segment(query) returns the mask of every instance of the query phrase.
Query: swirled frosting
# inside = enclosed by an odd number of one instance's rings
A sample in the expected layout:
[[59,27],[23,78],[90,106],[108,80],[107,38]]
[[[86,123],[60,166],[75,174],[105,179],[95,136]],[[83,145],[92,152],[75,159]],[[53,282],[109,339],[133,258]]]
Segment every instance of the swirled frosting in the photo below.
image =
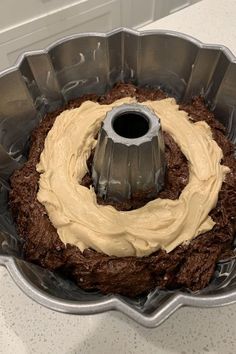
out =
[[63,243],[75,245],[81,250],[90,248],[108,255],[121,256],[146,256],[161,248],[169,252],[179,245],[192,239],[198,235],[212,229],[214,222],[208,214],[216,205],[220,189],[226,173],[230,171],[228,167],[221,165],[222,153],[221,149],[213,139],[210,127],[203,121],[192,123],[186,112],[180,110],[174,99],[169,98],[159,101],[147,101],[142,103],[154,111],[161,120],[162,129],[171,135],[179,146],[189,162],[189,182],[177,200],[162,199],[158,198],[148,203],[141,208],[127,212],[117,211],[113,206],[104,206],[97,204],[96,195],[93,188],[89,189],[79,184],[87,171],[87,166],[86,162],[92,150],[96,145],[95,137],[107,112],[117,105],[136,102],[135,98],[123,98],[109,105],[102,105],[89,101],[84,102],[80,107],[62,112],[57,118],[45,141],[45,145],[37,169],[40,174],[38,199],[45,207],[49,217]]

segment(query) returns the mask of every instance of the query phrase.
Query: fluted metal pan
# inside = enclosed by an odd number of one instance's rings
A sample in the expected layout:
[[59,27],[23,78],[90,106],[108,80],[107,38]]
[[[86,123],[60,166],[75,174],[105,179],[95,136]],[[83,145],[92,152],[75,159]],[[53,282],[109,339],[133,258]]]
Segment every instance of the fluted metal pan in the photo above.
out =
[[218,118],[226,127],[229,138],[235,143],[236,135],[236,59],[228,49],[220,45],[206,45],[191,37],[180,33],[168,31],[136,32],[128,29],[118,29],[106,34],[96,33],[80,34],[65,38],[40,51],[25,53],[18,61],[16,65],[0,74],[0,259],[0,264],[4,265],[15,282],[28,296],[50,309],[72,314],[93,314],[111,310],[119,310],[146,327],[156,327],[181,306],[209,307],[224,305],[236,302],[236,262],[234,258],[218,264],[211,284],[200,292],[192,293],[187,290],[169,291],[156,290],[144,297],[133,299],[113,295],[105,296],[97,292],[85,292],[73,283],[56,274],[23,260],[21,253],[21,244],[7,206],[9,185],[9,177],[14,170],[23,164],[26,159],[28,137],[45,113],[59,108],[69,100],[87,93],[102,94],[120,80],[138,85],[147,85],[160,87],[179,100],[186,101],[197,95],[202,94]]

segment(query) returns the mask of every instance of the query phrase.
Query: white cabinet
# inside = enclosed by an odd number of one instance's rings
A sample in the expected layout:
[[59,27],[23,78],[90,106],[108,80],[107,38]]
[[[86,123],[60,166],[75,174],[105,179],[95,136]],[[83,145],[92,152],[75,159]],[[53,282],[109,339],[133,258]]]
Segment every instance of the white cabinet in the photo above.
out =
[[121,26],[128,27],[138,28],[153,21],[199,0],[185,1],[187,0],[82,0],[78,1],[72,0],[0,0],[0,70],[7,67],[15,62],[18,56],[25,51],[40,49],[45,47],[54,41],[64,36],[80,32],[93,31],[107,31]]
[[122,26],[136,28],[144,26],[144,25],[149,23],[154,20],[155,14],[155,7],[163,0],[121,0],[122,16]]
[[193,4],[201,0],[139,0],[121,0],[122,4],[122,25],[127,27],[131,27],[138,28],[143,26],[151,22],[173,13]]
[[[39,17],[52,11],[55,11],[62,7],[69,6],[76,2],[76,1],[72,0],[19,0],[0,0],[0,30],[9,27],[22,23],[26,21],[35,19]],[[77,1],[77,4],[78,3],[83,1]]]
[[[7,10],[6,2],[0,4],[0,18],[3,17],[3,13],[14,21],[19,21],[14,25],[6,27],[6,23],[1,18],[0,33],[0,69],[8,66],[15,62],[16,58],[23,52],[43,48],[61,37],[79,32],[88,31],[107,31],[120,26],[121,21],[120,8],[120,0],[86,0],[74,2],[70,1],[54,0],[23,0],[19,2],[15,0],[7,0],[13,4],[14,2],[17,8],[13,16]],[[66,3],[66,6],[57,8],[52,11],[52,3],[49,7],[50,2],[59,4]],[[24,6],[26,12],[22,11],[21,6],[24,2],[30,7]],[[37,17],[35,8],[38,3]],[[19,22],[20,18],[24,19],[24,21]],[[32,6],[31,2],[36,6]],[[43,6],[47,4],[45,8]]]
[[155,1],[157,5],[156,4],[155,11],[155,15],[156,19],[158,19],[173,13],[178,11],[197,2],[199,2],[199,0],[164,0],[162,1]]

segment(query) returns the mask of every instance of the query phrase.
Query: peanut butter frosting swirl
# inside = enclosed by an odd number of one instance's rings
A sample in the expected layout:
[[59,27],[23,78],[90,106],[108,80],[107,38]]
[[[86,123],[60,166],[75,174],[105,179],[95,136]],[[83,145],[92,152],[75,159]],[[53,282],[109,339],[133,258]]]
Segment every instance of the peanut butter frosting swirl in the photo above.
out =
[[49,217],[63,243],[75,245],[82,251],[88,247],[108,255],[121,256],[147,256],[161,248],[169,252],[184,242],[188,242],[196,236],[212,229],[215,224],[208,214],[216,205],[220,189],[229,168],[221,164],[222,151],[212,137],[211,129],[207,123],[203,121],[193,123],[187,113],[180,110],[174,99],[169,98],[158,101],[147,101],[142,103],[154,111],[161,121],[162,129],[171,135],[189,162],[189,182],[177,200],[162,199],[158,198],[148,203],[141,208],[130,211],[117,211],[113,206],[105,206],[97,204],[95,190],[91,187],[89,189],[79,184],[88,170],[86,162],[96,144],[95,137],[107,112],[113,108],[122,104],[136,103],[136,99],[127,97],[116,101],[109,105],[102,105],[89,101],[84,102],[80,107],[62,112],[57,118],[45,141],[45,145],[41,155],[37,170],[40,174],[39,187],[37,198],[45,207]]

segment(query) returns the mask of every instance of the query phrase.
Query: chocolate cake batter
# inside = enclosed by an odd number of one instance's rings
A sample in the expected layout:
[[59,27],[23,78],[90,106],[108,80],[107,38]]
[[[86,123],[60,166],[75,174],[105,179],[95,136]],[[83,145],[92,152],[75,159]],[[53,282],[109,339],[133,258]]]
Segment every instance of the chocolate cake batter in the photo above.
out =
[[[135,96],[139,102],[150,100],[156,100],[166,98],[165,94],[159,90],[138,88],[130,84],[118,84],[110,92],[103,96],[87,95],[70,103],[60,111],[47,115],[33,133],[31,137],[31,146],[28,160],[21,170],[15,171],[11,179],[10,203],[20,236],[24,239],[24,247],[25,259],[52,270],[58,270],[76,281],[78,285],[85,289],[98,289],[105,293],[118,293],[129,296],[135,296],[149,291],[157,286],[164,288],[172,288],[185,287],[195,291],[203,288],[209,283],[218,260],[231,250],[235,230],[236,204],[236,166],[234,156],[234,148],[224,135],[224,127],[214,118],[214,114],[207,109],[202,98],[195,98],[190,105],[183,105],[179,108],[189,113],[194,121],[205,120],[211,127],[214,138],[223,151],[224,157],[223,164],[230,167],[231,171],[227,175],[220,192],[217,205],[210,214],[216,224],[212,230],[199,236],[186,245],[179,246],[169,253],[160,250],[147,257],[113,257],[88,249],[81,253],[77,247],[70,245],[65,246],[58,237],[56,229],[52,225],[43,206],[38,202],[37,197],[39,175],[36,169],[44,144],[45,139],[59,113],[65,109],[79,107],[85,100],[90,100],[105,104],[109,104],[120,98],[128,96]],[[165,134],[165,138],[167,170],[165,187],[156,197],[162,198],[177,199],[188,182],[188,165],[186,159],[170,135]],[[131,210],[139,207],[150,201],[142,195],[133,195],[129,202],[117,204],[106,201],[106,203],[111,204],[119,210]],[[83,179],[83,185],[88,187],[92,183],[91,176],[91,169],[92,155],[88,160],[89,172]],[[104,200],[98,199],[98,203],[104,204]]]

